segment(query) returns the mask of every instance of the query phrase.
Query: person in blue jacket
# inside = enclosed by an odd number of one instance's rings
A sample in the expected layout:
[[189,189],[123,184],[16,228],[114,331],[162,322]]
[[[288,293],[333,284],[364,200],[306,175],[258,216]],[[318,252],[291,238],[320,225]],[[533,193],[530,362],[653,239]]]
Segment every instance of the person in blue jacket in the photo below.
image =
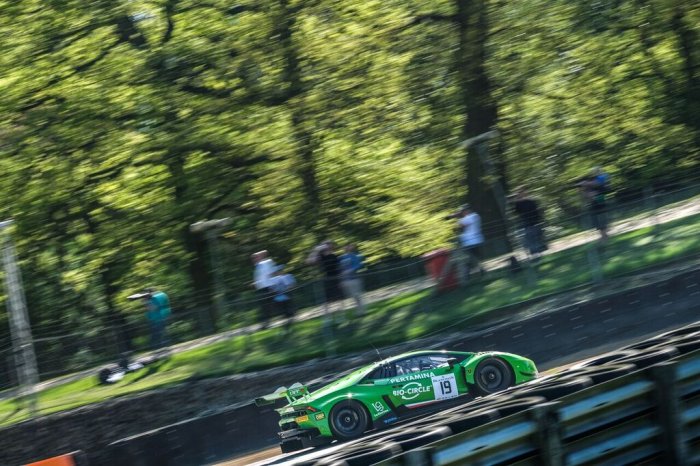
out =
[[146,316],[149,323],[150,331],[150,341],[152,349],[160,349],[168,344],[168,340],[166,328],[171,311],[168,295],[162,291],[151,289],[147,289],[144,298],[147,309]]

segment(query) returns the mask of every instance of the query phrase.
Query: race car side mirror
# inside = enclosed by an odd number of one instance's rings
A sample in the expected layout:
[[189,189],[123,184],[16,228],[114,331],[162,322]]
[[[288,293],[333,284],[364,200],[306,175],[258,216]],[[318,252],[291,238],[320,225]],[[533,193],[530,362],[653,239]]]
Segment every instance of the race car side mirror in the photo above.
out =
[[456,358],[450,358],[447,360],[447,364],[448,364],[450,369],[453,369],[456,364],[458,363],[458,359]]

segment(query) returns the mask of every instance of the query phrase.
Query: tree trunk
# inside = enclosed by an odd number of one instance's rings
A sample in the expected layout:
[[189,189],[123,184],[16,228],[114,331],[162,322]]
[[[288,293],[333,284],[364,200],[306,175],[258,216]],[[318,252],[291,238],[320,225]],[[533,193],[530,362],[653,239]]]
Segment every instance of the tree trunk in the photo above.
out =
[[[459,45],[456,59],[462,94],[462,107],[466,118],[463,129],[463,138],[468,139],[487,132],[495,128],[498,116],[496,103],[492,93],[492,84],[485,69],[486,57],[486,42],[489,30],[487,4],[486,0],[456,0],[457,13],[456,18],[459,34]],[[507,231],[504,212],[504,199],[499,199],[503,194],[503,173],[496,169],[489,173],[490,157],[488,153],[489,142],[480,148],[476,144],[466,149],[466,179],[468,190],[467,199],[474,209],[482,218],[482,226],[489,252],[505,252],[511,249],[506,235]]]
[[696,58],[695,54],[697,50],[698,42],[697,34],[688,24],[686,7],[683,3],[678,3],[675,8],[671,23],[671,29],[676,37],[678,44],[680,56],[682,60],[682,67],[684,82],[684,91],[682,96],[683,106],[682,105],[683,120],[687,124],[694,130],[696,140],[700,142],[700,78],[696,72],[700,64]]
[[189,229],[189,225],[185,225],[181,232],[181,238],[187,250],[192,256],[188,265],[188,270],[193,289],[195,291],[193,305],[198,310],[197,314],[199,330],[203,335],[216,329],[216,319],[214,301],[214,291],[212,274],[209,269],[207,259],[209,253],[205,238],[201,235],[192,234]]
[[[194,305],[199,310],[198,317],[200,332],[205,334],[215,330],[218,318],[214,304],[214,290],[211,273],[207,266],[208,248],[204,238],[197,236],[190,231],[188,223],[182,227],[181,235],[182,241],[188,252],[192,253],[192,258],[189,263],[189,274],[195,292]],[[171,152],[167,157],[167,163],[171,179],[171,184],[174,188],[174,195],[177,206],[185,205],[187,198],[188,183],[183,168],[185,161],[184,154],[177,152]],[[187,221],[189,215],[182,215],[177,217]]]
[[278,32],[285,62],[284,74],[287,85],[287,91],[284,99],[291,111],[292,117],[292,123],[297,150],[297,156],[296,171],[302,183],[305,204],[300,211],[309,213],[312,225],[316,224],[320,205],[320,192],[317,178],[315,158],[315,139],[307,120],[304,102],[305,87],[301,77],[301,70],[299,62],[299,52],[293,37],[295,18],[298,8],[290,7],[288,0],[279,0],[280,14],[278,24]]

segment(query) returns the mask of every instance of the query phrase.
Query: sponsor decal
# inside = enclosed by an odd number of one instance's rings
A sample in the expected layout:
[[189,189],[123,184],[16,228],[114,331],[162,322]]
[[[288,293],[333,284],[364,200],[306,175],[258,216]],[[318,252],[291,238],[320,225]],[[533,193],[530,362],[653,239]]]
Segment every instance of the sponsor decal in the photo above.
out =
[[400,383],[417,380],[425,379],[430,378],[436,375],[432,372],[428,373],[423,373],[411,374],[403,376],[391,378],[388,383]]
[[319,412],[314,415],[316,421],[320,421],[324,419],[325,419],[325,414],[323,412]]
[[305,416],[296,417],[295,420],[298,423],[306,422],[309,420],[309,416],[307,415],[303,415]]
[[309,390],[305,387],[300,387],[298,388],[289,388],[287,392],[290,397],[294,398],[298,398],[303,396],[307,394]]
[[393,395],[400,398],[404,400],[411,400],[417,397],[422,393],[429,393],[433,390],[431,386],[424,386],[417,382],[409,382],[401,388],[393,391]]
[[372,403],[371,407],[372,406],[376,413],[377,414],[385,413],[386,409],[382,402],[377,401],[377,402]]
[[386,424],[390,424],[397,421],[399,419],[396,417],[388,417],[390,418],[386,418],[382,421]]

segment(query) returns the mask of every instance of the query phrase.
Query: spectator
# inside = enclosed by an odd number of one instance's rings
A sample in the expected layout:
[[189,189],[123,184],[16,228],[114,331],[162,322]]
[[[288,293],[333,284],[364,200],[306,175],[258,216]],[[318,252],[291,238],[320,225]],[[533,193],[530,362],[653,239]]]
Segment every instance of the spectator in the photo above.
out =
[[346,297],[354,300],[356,305],[358,315],[361,316],[365,314],[365,309],[362,296],[363,292],[362,287],[362,281],[357,272],[364,266],[363,262],[365,258],[357,252],[357,248],[355,244],[349,244],[345,246],[345,253],[340,256],[340,285]]
[[523,244],[531,259],[536,262],[539,260],[541,253],[548,249],[544,235],[543,226],[543,217],[542,212],[537,201],[530,197],[525,188],[521,187],[517,191],[512,202],[513,211],[518,215],[523,233]]
[[271,279],[276,266],[273,260],[269,258],[269,254],[267,250],[263,250],[253,254],[251,258],[254,265],[254,280],[253,284],[255,288],[257,297],[260,303],[259,319],[262,323],[262,328],[266,328],[269,324],[269,321],[272,313],[273,301],[272,302],[273,292],[271,289]]
[[481,219],[478,213],[474,212],[468,204],[464,204],[461,208],[458,214],[458,221],[457,228],[460,233],[459,238],[460,245],[466,256],[467,276],[478,267],[480,274],[484,275],[485,271],[481,264],[482,254],[481,250],[484,239],[481,229]]
[[318,265],[323,275],[324,291],[324,308],[327,315],[331,312],[330,307],[332,302],[337,301],[343,297],[340,288],[340,262],[338,256],[334,253],[335,245],[332,241],[328,240],[315,247],[311,254],[307,260],[307,264]]
[[152,289],[147,289],[143,296],[147,309],[146,315],[149,322],[151,342],[151,349],[156,350],[162,348],[168,344],[167,329],[167,322],[171,313],[170,305],[168,296],[165,292]]
[[296,285],[296,281],[293,275],[288,273],[283,274],[284,266],[280,265],[273,268],[273,274],[270,280],[270,287],[274,294],[273,300],[277,307],[278,313],[287,316],[286,330],[290,329],[295,311],[291,295],[292,288]]
[[600,167],[596,167],[591,171],[591,175],[577,184],[581,190],[582,194],[588,205],[592,226],[599,231],[601,243],[605,243],[608,239],[608,222],[606,210],[606,200],[607,194],[610,190],[609,183],[609,175],[603,172]]

